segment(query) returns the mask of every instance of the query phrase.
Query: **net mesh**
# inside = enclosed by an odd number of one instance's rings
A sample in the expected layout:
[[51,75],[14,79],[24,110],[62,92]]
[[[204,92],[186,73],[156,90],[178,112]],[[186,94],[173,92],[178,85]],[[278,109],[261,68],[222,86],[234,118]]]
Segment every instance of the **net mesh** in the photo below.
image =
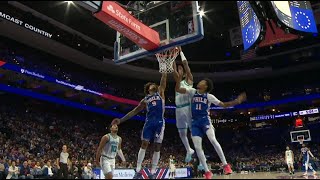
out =
[[163,51],[164,52],[156,53],[155,56],[156,56],[159,63],[159,72],[162,73],[172,73],[174,71],[173,64],[179,53],[180,52],[178,48],[176,47],[171,49]]
[[297,139],[300,144],[303,144],[304,140],[304,136],[298,136]]

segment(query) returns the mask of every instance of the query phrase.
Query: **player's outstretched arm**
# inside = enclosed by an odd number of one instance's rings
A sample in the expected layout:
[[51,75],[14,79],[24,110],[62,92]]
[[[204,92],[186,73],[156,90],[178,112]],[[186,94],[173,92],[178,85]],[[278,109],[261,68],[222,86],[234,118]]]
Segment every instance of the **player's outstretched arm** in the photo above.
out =
[[109,137],[106,135],[102,137],[100,142],[99,145],[98,150],[97,148],[96,159],[96,164],[99,168],[100,164],[100,159],[102,151],[102,150],[105,145],[109,140]]
[[246,100],[246,93],[241,93],[235,100],[227,102],[220,102],[218,105],[221,107],[225,107],[223,108],[230,107],[240,104]]
[[125,164],[126,160],[123,154],[122,149],[122,138],[120,138],[120,141],[118,147],[118,154],[121,159],[123,164]]
[[309,155],[313,158],[315,158],[313,154],[312,154],[310,150],[308,150]]
[[182,76],[183,76],[182,72],[177,72],[176,64],[174,62],[174,78],[176,82],[175,89],[175,91],[182,94],[186,94],[187,92],[186,88],[184,88],[180,87],[180,83],[182,80]]
[[160,81],[159,92],[162,98],[165,98],[165,93],[164,93],[166,88],[167,82],[167,73],[162,73],[162,76]]
[[124,122],[131,118],[137,114],[144,109],[146,105],[145,104],[144,99],[142,99],[139,104],[139,105],[134,108],[133,110],[128,113],[123,117],[120,119],[117,118],[113,120],[111,124],[113,125],[114,124],[120,125],[119,124]]
[[186,73],[186,82],[190,85],[194,84],[193,83],[193,76],[191,72],[191,70],[188,64],[188,62],[181,48],[182,47],[179,47],[180,51],[180,54],[183,66]]

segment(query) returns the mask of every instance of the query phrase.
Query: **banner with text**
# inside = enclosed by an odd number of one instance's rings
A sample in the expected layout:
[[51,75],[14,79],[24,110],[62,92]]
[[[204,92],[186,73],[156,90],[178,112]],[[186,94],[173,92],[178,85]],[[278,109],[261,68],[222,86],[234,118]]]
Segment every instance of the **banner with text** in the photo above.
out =
[[144,24],[138,20],[134,17],[128,12],[115,2],[111,1],[103,1],[102,7],[101,11],[94,14],[95,17],[128,38],[135,43],[141,47],[147,50],[152,50],[158,48],[160,44],[160,40],[159,33]]
[[[133,179],[135,172],[135,170],[133,169],[116,169],[114,170],[113,179]],[[191,168],[176,168],[176,174],[175,178],[190,178],[191,176]],[[157,180],[158,179],[169,179],[169,172],[170,172],[168,168],[159,168],[161,169],[157,169],[155,175]],[[97,168],[93,170],[95,179],[104,179],[105,177],[102,171],[102,170]],[[151,170],[146,168],[141,170],[143,180],[144,179],[149,179],[148,177],[150,174]]]
[[1,8],[0,11],[0,18],[1,18],[16,24],[17,25],[21,26],[36,33],[46,37],[51,38],[52,36],[52,34],[45,31],[37,27],[36,26],[29,23],[23,21],[19,19],[14,17],[15,16],[10,15],[7,13],[1,11]]

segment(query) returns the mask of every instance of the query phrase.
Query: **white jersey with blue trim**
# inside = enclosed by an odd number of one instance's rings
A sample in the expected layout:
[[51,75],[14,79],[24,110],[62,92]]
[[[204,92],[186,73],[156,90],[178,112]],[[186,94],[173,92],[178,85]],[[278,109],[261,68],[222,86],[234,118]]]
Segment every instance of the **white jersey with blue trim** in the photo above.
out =
[[118,149],[120,142],[121,139],[117,134],[116,137],[113,137],[110,132],[109,134],[107,134],[105,135],[109,137],[109,141],[108,141],[103,149],[102,154],[102,156],[104,156],[108,158],[113,159],[117,156]]
[[[187,94],[183,94],[176,92],[175,99],[175,103],[177,107],[184,106],[186,106],[190,104],[190,96]],[[193,87],[193,85],[188,84],[186,80],[182,80],[180,83],[180,88],[183,88],[188,89]]]

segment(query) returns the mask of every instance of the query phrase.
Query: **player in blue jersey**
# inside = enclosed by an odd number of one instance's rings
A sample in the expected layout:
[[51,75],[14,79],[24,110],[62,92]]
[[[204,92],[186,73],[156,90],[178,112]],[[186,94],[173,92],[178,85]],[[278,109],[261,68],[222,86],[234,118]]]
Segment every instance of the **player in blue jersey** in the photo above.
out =
[[313,155],[309,149],[309,148],[306,147],[305,144],[302,144],[301,152],[300,157],[300,161],[302,157],[303,159],[302,163],[303,165],[304,167],[305,165],[305,173],[302,175],[307,176],[308,172],[308,168],[313,171],[313,175],[316,175],[316,172],[313,167],[312,168],[310,156],[315,159],[314,155]]
[[147,111],[146,120],[143,128],[141,137],[142,143],[138,155],[136,173],[133,179],[142,178],[142,174],[140,173],[141,169],[141,165],[144,159],[145,153],[149,143],[152,140],[154,140],[155,146],[155,150],[153,154],[152,163],[151,174],[150,179],[154,179],[154,175],[160,158],[160,150],[164,134],[165,124],[164,116],[165,106],[165,95],[164,93],[166,88],[167,74],[163,72],[159,86],[154,83],[149,82],[145,85],[144,90],[145,94],[146,94],[145,98],[140,101],[139,105],[122,118],[113,120],[112,124],[119,124],[129,119],[137,114],[146,107]]
[[205,79],[201,81],[197,84],[197,89],[191,88],[187,89],[185,88],[181,88],[180,83],[183,75],[179,72],[177,78],[176,75],[177,73],[175,72],[174,76],[176,83],[175,91],[180,93],[189,95],[191,101],[192,123],[191,131],[192,135],[192,138],[196,151],[198,157],[200,162],[204,167],[205,173],[205,179],[212,179],[212,174],[207,165],[206,160],[202,146],[202,136],[206,135],[215,149],[218,155],[224,166],[224,174],[231,174],[232,172],[230,165],[227,162],[222,149],[220,145],[215,136],[214,128],[210,119],[209,112],[211,104],[223,107],[230,107],[241,103],[246,100],[246,94],[244,93],[240,94],[236,100],[228,102],[222,102],[213,95],[208,93],[213,89],[213,82],[209,79]]

